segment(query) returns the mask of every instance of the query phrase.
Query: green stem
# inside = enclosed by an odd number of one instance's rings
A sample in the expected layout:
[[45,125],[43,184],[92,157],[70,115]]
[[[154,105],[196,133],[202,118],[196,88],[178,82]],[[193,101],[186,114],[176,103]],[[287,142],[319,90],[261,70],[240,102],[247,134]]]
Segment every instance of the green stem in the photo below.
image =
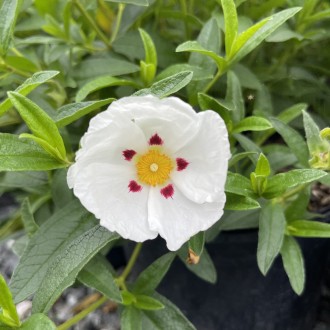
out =
[[109,299],[103,295],[101,298],[79,313],[77,314],[73,317],[59,326],[58,328],[57,326],[57,330],[66,330],[68,329],[78,322],[84,318],[90,313],[95,310],[103,304]]
[[109,41],[108,39],[99,28],[93,19],[81,4],[79,1],[80,0],[75,0],[73,1],[77,8],[85,19],[87,20],[90,25],[95,31],[96,33],[99,37],[107,46],[108,47],[110,47]]
[[[186,0],[180,0],[180,3],[181,9],[185,17],[185,19],[188,13],[187,4],[186,5]],[[189,25],[186,19],[184,22],[186,37],[187,40],[191,39],[190,38],[190,30]]]
[[142,243],[137,243],[129,260],[123,272],[119,278],[120,281],[125,282],[125,281],[127,277],[130,273],[141,251],[142,245]]
[[217,74],[213,77],[213,78],[204,89],[203,92],[203,93],[207,93],[213,86],[218,80],[221,77],[223,73],[222,71],[218,70]]
[[110,40],[110,44],[112,44],[115,40],[118,34],[122,19],[123,13],[125,8],[125,4],[121,3],[119,3],[117,16],[115,28],[114,29]]

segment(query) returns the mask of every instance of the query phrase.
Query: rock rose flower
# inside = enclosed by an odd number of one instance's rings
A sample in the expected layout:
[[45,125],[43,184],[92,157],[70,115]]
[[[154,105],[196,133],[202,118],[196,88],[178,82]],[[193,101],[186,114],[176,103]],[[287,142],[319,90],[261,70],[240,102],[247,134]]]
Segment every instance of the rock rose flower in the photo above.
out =
[[81,149],[77,152],[76,161],[68,170],[68,184],[83,205],[99,219],[101,225],[125,238],[140,242],[155,238],[158,234],[165,239],[170,250],[177,250],[192,236],[209,228],[222,216],[225,199],[224,187],[227,174],[228,161],[230,154],[227,130],[225,124],[218,114],[210,110],[196,113],[191,106],[175,97],[159,99],[153,95],[125,97],[112,103],[107,110],[95,116],[91,121],[88,130],[81,140]]

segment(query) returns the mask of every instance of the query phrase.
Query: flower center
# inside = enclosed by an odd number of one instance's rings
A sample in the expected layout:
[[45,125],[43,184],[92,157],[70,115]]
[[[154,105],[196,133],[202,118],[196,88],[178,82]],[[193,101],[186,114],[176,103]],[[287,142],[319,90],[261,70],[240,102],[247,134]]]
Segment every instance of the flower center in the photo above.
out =
[[163,184],[170,178],[170,174],[174,167],[174,164],[171,158],[166,155],[162,153],[157,149],[150,149],[147,153],[138,157],[136,165],[137,173],[139,180],[144,183],[150,185],[154,186]]

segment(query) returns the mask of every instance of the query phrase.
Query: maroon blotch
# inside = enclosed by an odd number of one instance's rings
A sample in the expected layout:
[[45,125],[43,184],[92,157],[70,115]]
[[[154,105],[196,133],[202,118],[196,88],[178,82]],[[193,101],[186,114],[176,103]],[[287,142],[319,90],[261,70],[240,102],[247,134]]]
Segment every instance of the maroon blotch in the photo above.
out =
[[176,158],[177,169],[178,171],[182,171],[182,170],[186,169],[189,164],[189,162],[182,158]]
[[132,180],[131,180],[128,185],[129,191],[132,192],[138,192],[142,190],[142,186],[137,183],[136,181]]
[[163,143],[163,141],[160,136],[156,133],[149,139],[149,145],[162,145]]
[[122,152],[122,153],[125,159],[125,160],[130,161],[131,161],[131,160],[134,156],[136,153],[135,151],[130,149],[127,149]]
[[174,194],[174,189],[172,184],[170,184],[160,190],[161,193],[166,199],[171,198]]

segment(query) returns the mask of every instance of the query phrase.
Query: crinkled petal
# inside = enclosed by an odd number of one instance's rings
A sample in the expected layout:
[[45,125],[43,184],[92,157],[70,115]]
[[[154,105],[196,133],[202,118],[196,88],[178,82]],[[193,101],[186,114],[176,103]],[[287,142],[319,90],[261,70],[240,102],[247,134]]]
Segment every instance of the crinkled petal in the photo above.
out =
[[126,115],[136,123],[143,131],[147,140],[156,133],[159,135],[164,142],[163,147],[172,153],[181,148],[190,141],[198,129],[198,117],[196,113],[190,105],[185,103],[176,97],[171,97],[163,99],[159,99],[151,95],[141,97],[131,97],[123,98],[111,104],[109,108],[113,112],[120,112]]
[[215,202],[222,200],[227,173],[228,163],[230,156],[230,148],[227,130],[225,124],[219,115],[212,111],[206,111],[198,114],[199,122],[199,127],[198,132],[190,142],[174,154],[174,158],[182,158],[190,164],[182,171],[173,171],[171,178],[180,191],[188,198],[196,203]]
[[149,199],[148,203],[149,225],[151,230],[159,232],[160,236],[166,240],[168,249],[174,251],[179,249],[191,237],[200,231],[204,231],[214,224],[222,215],[225,202],[225,194],[222,195],[222,199],[215,203],[211,203],[197,204],[188,199],[174,186],[174,193],[172,197],[167,199],[162,196],[158,187],[154,187],[150,188]]
[[100,220],[100,224],[108,229],[109,231],[116,232],[125,238],[140,242],[157,237],[157,232],[153,231],[149,229],[147,207],[149,191],[149,187],[143,187],[141,191],[137,192],[130,192],[128,186],[134,174],[128,167],[121,167],[105,164],[91,163],[87,167],[83,166],[79,168],[79,176],[76,177],[73,188],[75,194],[84,206]]

